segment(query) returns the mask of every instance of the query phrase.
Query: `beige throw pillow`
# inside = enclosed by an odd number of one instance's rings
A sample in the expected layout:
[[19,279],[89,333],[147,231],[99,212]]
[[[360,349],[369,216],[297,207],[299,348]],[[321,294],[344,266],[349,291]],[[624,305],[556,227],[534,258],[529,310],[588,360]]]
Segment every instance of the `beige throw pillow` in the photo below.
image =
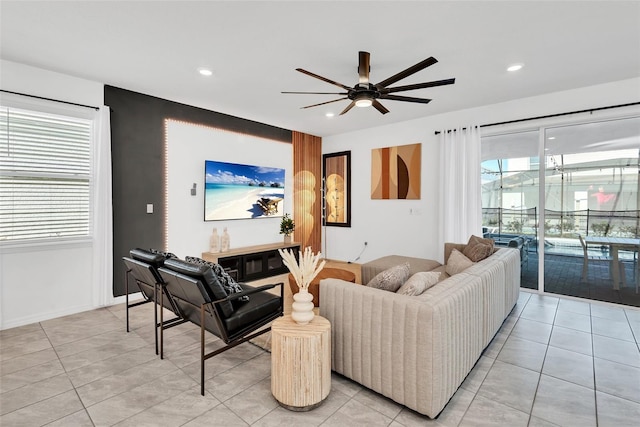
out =
[[418,272],[411,276],[396,292],[396,293],[401,295],[416,296],[421,294],[434,285],[438,283],[442,273],[429,271],[430,272]]
[[384,290],[395,292],[406,282],[409,277],[410,271],[409,263],[403,263],[383,271],[375,276],[367,285],[367,286]]
[[446,268],[446,273],[452,276],[459,273],[463,271],[475,263],[473,262],[462,253],[456,249],[453,249],[447,263]]

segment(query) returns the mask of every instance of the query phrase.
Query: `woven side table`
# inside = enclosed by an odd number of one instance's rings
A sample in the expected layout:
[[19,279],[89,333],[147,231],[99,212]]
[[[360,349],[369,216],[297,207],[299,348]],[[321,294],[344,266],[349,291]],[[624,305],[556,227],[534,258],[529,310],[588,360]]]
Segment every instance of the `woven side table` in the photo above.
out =
[[272,393],[281,406],[294,411],[308,411],[320,405],[328,396],[331,386],[331,326],[328,320],[320,316],[316,315],[312,321],[305,325],[299,325],[288,315],[277,319],[272,323],[271,332],[271,387]]

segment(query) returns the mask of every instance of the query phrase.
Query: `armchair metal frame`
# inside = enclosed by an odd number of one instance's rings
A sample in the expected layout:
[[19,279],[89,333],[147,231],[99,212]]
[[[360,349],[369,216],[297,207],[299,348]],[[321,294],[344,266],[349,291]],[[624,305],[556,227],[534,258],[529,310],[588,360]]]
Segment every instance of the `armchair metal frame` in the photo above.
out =
[[[129,309],[134,307],[152,302],[154,303],[154,327],[155,349],[156,355],[159,354],[158,333],[158,329],[162,324],[162,330],[180,324],[187,322],[180,313],[178,308],[167,293],[167,307],[177,315],[173,318],[163,322],[162,318],[158,323],[158,291],[161,290],[160,307],[164,307],[165,302],[161,295],[166,294],[166,285],[157,270],[153,265],[128,257],[122,257],[126,267],[125,276],[126,323],[126,331],[130,333]],[[144,300],[131,303],[129,302],[130,278],[135,280]],[[161,308],[161,319],[163,311]]]
[[[200,326],[200,337],[201,393],[204,397],[205,385],[205,361],[217,355],[270,331],[272,327],[262,328],[284,314],[284,283],[280,283],[265,285],[254,288],[249,287],[242,292],[229,295],[225,298],[211,301],[201,280],[163,267],[158,271],[166,284],[167,293],[178,305],[188,321]],[[274,288],[280,286],[279,308],[230,332],[225,322],[226,317],[222,308],[222,304],[232,302],[244,296],[257,294]],[[226,345],[209,353],[205,352],[205,330],[222,339]],[[163,326],[160,330],[160,355],[163,359],[163,349],[164,345]],[[160,324],[164,323],[161,311]],[[165,294],[160,294],[161,301]]]

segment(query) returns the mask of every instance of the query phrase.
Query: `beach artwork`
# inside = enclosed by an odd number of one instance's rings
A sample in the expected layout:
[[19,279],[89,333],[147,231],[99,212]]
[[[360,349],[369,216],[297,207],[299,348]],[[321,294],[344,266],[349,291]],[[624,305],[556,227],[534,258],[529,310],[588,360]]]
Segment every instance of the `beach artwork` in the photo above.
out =
[[275,217],[282,216],[284,208],[284,193],[285,169],[212,161],[206,160],[205,165],[205,221]]

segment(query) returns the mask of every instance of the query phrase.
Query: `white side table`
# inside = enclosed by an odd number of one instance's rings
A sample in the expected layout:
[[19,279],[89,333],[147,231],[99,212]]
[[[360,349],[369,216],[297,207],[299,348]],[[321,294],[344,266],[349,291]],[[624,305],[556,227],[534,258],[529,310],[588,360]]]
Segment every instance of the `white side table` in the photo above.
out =
[[272,393],[281,406],[294,411],[307,411],[313,409],[321,404],[329,394],[331,386],[331,325],[328,320],[320,316],[316,315],[312,321],[305,325],[298,325],[289,315],[274,320],[271,329],[271,387]]

